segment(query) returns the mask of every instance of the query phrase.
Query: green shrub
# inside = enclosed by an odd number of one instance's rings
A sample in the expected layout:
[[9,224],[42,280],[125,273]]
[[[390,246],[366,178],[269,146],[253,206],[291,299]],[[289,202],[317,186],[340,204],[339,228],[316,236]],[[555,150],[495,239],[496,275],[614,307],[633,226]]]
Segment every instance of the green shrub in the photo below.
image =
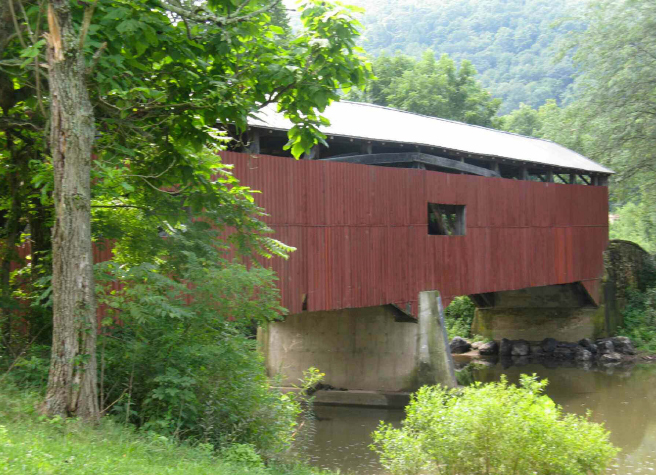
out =
[[519,388],[509,384],[504,377],[500,382],[482,385],[478,383],[460,390],[447,390],[440,387],[423,387],[415,394],[406,410],[407,416],[399,430],[383,422],[373,435],[374,441],[372,447],[379,455],[383,466],[395,474],[434,473],[456,475],[556,474],[581,475],[601,473],[618,451],[609,441],[609,434],[602,425],[590,422],[589,418],[566,414],[550,398],[542,394],[547,381],[538,381],[535,376],[522,375]]
[[223,460],[230,463],[242,465],[250,467],[264,467],[264,462],[252,444],[234,444],[225,447],[221,450],[220,455]]
[[18,356],[9,358],[0,356],[0,381],[5,380],[24,388],[29,387],[39,390],[45,388],[48,376],[50,359],[50,346],[44,345],[33,345],[25,350]]
[[469,297],[465,296],[460,296],[453,299],[453,301],[449,304],[445,310],[445,322],[449,340],[457,336],[468,339],[471,335],[471,328],[474,316],[475,306]]
[[623,327],[618,330],[619,335],[630,337],[637,349],[652,352],[656,352],[656,285],[643,291],[635,289],[630,289],[627,293],[627,304],[623,311]]
[[[284,395],[270,387],[262,359],[252,335],[253,323],[265,325],[282,313],[274,273],[268,269],[227,259],[223,250],[193,237],[193,229],[182,231],[171,230],[166,240],[170,250],[167,258],[151,263],[138,264],[107,262],[98,266],[100,301],[108,309],[99,346],[102,387],[101,392],[102,405],[123,422],[131,422],[142,428],[179,439],[189,439],[211,444],[219,449],[234,444],[251,444],[267,460],[279,457],[290,448],[301,406],[292,395]],[[121,287],[106,284],[116,280]]]
[[639,278],[641,284],[639,288],[632,288],[627,291],[627,298],[626,305],[622,312],[623,320],[623,327],[618,330],[619,335],[630,337],[637,349],[645,351],[656,352],[656,267],[652,258],[645,267]]

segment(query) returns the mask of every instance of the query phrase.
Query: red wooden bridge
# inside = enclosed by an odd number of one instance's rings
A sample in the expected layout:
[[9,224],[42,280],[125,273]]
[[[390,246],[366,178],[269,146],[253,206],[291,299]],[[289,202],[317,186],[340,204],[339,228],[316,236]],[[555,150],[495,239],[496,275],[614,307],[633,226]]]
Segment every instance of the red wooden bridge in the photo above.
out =
[[[323,160],[296,160],[280,157],[223,152],[224,162],[235,164],[234,172],[243,184],[262,192],[255,199],[270,215],[265,221],[276,231],[274,237],[298,249],[286,260],[275,258],[270,264],[279,275],[282,304],[293,314],[303,311],[331,310],[394,304],[416,316],[418,293],[427,290],[439,290],[447,302],[455,296],[480,294],[532,287],[580,282],[596,303],[603,269],[603,252],[608,242],[608,195],[606,186],[573,185],[448,173],[417,169],[380,167]],[[463,206],[464,235],[429,235],[428,203]]]

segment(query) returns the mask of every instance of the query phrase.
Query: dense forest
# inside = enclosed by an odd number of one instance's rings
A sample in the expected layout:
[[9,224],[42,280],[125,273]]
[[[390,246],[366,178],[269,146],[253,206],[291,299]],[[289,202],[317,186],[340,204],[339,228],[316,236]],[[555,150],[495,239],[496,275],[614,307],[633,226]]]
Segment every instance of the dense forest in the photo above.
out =
[[364,30],[361,44],[373,58],[384,52],[391,55],[399,53],[418,58],[429,47],[439,56],[446,53],[458,62],[463,59],[469,60],[479,73],[482,84],[503,101],[500,112],[507,113],[517,108],[522,102],[537,108],[549,99],[555,99],[558,104],[566,103],[571,93],[573,66],[570,60],[554,61],[561,43],[569,33],[584,30],[586,22],[577,16],[585,4],[583,0],[432,0],[421,2],[410,0],[356,0],[352,3],[364,8],[366,12],[362,19]]

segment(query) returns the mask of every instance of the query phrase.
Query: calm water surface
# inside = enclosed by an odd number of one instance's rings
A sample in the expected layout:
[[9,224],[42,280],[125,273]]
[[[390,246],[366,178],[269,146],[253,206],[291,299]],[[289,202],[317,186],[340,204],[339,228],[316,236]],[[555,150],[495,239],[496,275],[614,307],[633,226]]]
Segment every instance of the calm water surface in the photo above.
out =
[[[510,382],[517,382],[521,373],[536,373],[539,377],[549,379],[547,394],[566,411],[582,415],[589,409],[593,411],[592,421],[604,423],[611,432],[611,441],[623,450],[607,473],[617,475],[656,474],[656,365],[652,364],[625,369],[591,371],[575,368],[546,368],[541,365],[529,365],[504,369],[500,365],[472,371],[475,380],[486,382],[498,380],[501,374],[506,374]],[[369,475],[385,473],[377,463],[377,457],[368,448],[371,433],[381,419],[398,425],[403,417],[403,411],[347,407],[316,406],[316,411],[320,420],[316,423],[314,436],[309,448],[309,454],[314,465],[332,469],[339,469],[343,473]]]

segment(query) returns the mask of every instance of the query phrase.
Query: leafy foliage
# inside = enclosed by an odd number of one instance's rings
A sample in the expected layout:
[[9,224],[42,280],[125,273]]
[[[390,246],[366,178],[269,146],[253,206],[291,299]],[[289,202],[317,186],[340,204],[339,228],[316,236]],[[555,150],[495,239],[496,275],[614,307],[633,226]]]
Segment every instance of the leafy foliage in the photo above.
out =
[[641,288],[628,289],[626,305],[622,312],[623,320],[623,327],[619,329],[618,333],[622,335],[631,338],[637,349],[652,352],[656,352],[656,265],[652,260],[640,277],[642,284]]
[[195,438],[219,447],[237,443],[254,445],[261,454],[272,457],[284,452],[289,446],[300,408],[291,398],[271,390],[255,341],[249,335],[253,324],[265,325],[284,312],[279,306],[279,294],[272,271],[255,264],[247,265],[228,259],[226,249],[217,248],[213,240],[216,232],[204,222],[195,222],[183,230],[171,230],[166,242],[166,256],[150,262],[137,264],[110,262],[98,264],[99,290],[103,295],[100,302],[108,307],[108,316],[104,323],[102,348],[103,398],[105,406],[112,404],[110,411],[125,420],[155,431],[181,438]]
[[453,301],[449,304],[445,310],[445,322],[449,341],[456,336],[468,339],[471,335],[471,328],[474,317],[475,306],[469,297],[465,296],[460,296],[453,299]]
[[373,61],[373,69],[376,79],[371,80],[363,94],[356,92],[350,98],[431,116],[455,120],[477,125],[490,126],[501,103],[500,99],[493,99],[490,93],[484,89],[476,79],[476,71],[469,61],[463,60],[458,68],[453,59],[444,53],[438,61],[432,51],[426,50],[419,61],[407,56],[390,57],[382,55]]
[[610,225],[610,238],[628,240],[636,243],[651,253],[656,253],[656,210],[652,204],[646,199],[636,202],[631,201],[613,210]]
[[618,451],[609,441],[609,433],[599,424],[590,422],[589,418],[566,414],[547,396],[542,394],[547,381],[538,381],[536,376],[522,375],[519,388],[509,384],[505,378],[496,383],[477,384],[461,389],[448,390],[441,387],[423,387],[413,396],[401,428],[396,430],[391,424],[382,423],[373,435],[374,441],[372,447],[380,456],[383,466],[394,474],[416,474],[430,472],[445,474],[498,474],[551,473],[579,475],[602,472]]
[[656,352],[656,284],[643,292],[636,289],[629,290],[626,306],[622,312],[623,316],[624,326],[617,332],[630,338],[638,349],[652,352]]

